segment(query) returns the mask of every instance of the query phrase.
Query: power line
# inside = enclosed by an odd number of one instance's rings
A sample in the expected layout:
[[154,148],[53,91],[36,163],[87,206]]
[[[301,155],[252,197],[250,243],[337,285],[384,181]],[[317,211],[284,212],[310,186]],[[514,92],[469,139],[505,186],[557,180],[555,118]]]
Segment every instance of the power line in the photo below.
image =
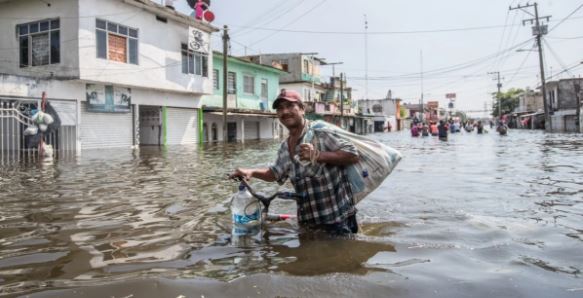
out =
[[[501,54],[509,55],[513,54],[515,49],[520,47],[529,42],[533,40],[530,38],[522,42],[517,44],[511,47],[499,52],[482,57],[469,61],[451,66],[439,68],[428,71],[424,71],[424,75],[433,75],[449,73],[465,69],[477,65],[481,64],[490,60],[496,58]],[[386,79],[393,78],[398,78],[417,77],[421,74],[418,72],[414,72],[416,73],[412,73],[396,76],[383,77]]]
[[[468,27],[456,28],[436,29],[400,31],[368,31],[367,34],[378,35],[417,34],[434,33],[441,33],[465,31],[473,31],[495,29],[504,27],[508,25],[488,25],[484,26]],[[297,30],[277,28],[255,27],[236,25],[231,25],[232,27],[239,28],[247,28],[255,30],[269,31],[273,31],[289,33],[317,34],[340,35],[364,35],[365,31],[328,31],[306,30]],[[519,24],[513,24],[508,27],[517,27],[522,26]],[[583,17],[579,17],[575,18],[571,17],[570,19],[578,19]],[[289,26],[287,25],[282,27]]]
[[[254,31],[251,26],[254,22],[258,24],[264,26],[271,23],[276,20],[277,20],[282,16],[289,13],[294,10],[300,7],[305,0],[301,0],[298,4],[287,0],[282,0],[270,9],[255,17],[251,21],[246,24],[246,28],[244,28],[238,32],[234,32],[233,35],[239,36],[244,35],[250,33]],[[287,8],[284,4],[287,2],[287,5],[291,3],[291,7]],[[267,18],[262,18],[266,15],[271,15]],[[257,23],[256,20],[262,20]]]
[[[546,40],[547,39],[543,39],[543,41],[555,59],[559,64],[562,68],[564,70],[567,68],[564,64],[560,58],[556,53],[554,50]],[[551,76],[552,78],[552,73]]]
[[[516,70],[514,73],[507,82],[507,84],[508,84],[513,81],[516,76],[522,69],[527,60],[530,55],[531,51],[528,51],[528,53],[523,60],[520,65]],[[534,48],[534,47],[535,46],[531,47]]]
[[[307,11],[306,11],[297,18],[288,23],[281,28],[280,29],[280,30],[288,26],[293,24],[298,21],[302,18],[313,12],[320,6],[326,2],[328,0],[323,0],[311,8]],[[253,43],[253,44],[257,44],[263,41],[280,32],[282,32],[278,30],[277,30],[271,34],[268,35],[261,39],[254,42]]]
[[565,21],[568,19],[579,10],[582,8],[583,8],[583,4],[580,5],[566,17],[561,20],[550,29],[548,31],[549,33],[555,29],[559,26]]

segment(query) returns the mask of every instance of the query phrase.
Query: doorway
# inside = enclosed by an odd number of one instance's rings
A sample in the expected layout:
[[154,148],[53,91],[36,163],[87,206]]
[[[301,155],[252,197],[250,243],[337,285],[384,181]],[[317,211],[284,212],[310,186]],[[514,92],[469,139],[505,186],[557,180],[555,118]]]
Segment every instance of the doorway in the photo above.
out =
[[235,142],[237,138],[237,127],[236,122],[229,122],[227,125],[227,141],[230,142]]

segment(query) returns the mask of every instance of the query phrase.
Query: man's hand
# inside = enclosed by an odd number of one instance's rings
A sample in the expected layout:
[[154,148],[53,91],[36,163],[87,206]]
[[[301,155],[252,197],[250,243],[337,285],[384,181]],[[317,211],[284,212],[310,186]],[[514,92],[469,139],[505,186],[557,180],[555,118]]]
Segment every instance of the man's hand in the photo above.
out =
[[298,154],[301,161],[302,160],[311,161],[312,156],[313,157],[315,149],[312,143],[304,143],[299,145],[300,150]]
[[237,168],[233,173],[229,175],[229,178],[233,179],[234,178],[240,177],[247,181],[248,181],[251,179],[253,174],[253,170],[251,169]]

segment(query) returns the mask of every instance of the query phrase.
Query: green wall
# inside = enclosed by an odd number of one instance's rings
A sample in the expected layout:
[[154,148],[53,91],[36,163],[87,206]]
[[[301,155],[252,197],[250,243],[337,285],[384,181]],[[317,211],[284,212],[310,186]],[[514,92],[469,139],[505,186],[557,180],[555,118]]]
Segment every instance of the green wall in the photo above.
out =
[[[279,92],[279,76],[285,72],[266,66],[260,65],[254,63],[243,61],[237,58],[230,57],[227,59],[228,65],[228,72],[236,72],[237,104],[236,108],[241,109],[249,109],[260,110],[261,94],[261,85],[262,79],[266,79],[268,84],[267,108],[271,112],[271,104]],[[223,58],[221,53],[213,53],[213,66],[214,70],[218,70],[218,78],[219,88],[217,89],[213,86],[214,95],[207,95],[202,97],[202,105],[212,107],[223,107]],[[244,92],[244,74],[254,76],[255,82],[254,94],[248,94]]]

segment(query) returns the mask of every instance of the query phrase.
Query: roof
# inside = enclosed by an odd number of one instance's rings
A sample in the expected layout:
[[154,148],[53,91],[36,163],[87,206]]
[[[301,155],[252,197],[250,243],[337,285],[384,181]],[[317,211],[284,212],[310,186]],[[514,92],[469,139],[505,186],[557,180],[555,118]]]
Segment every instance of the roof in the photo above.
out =
[[[277,114],[275,112],[269,111],[264,111],[252,109],[227,108],[227,114],[230,115],[240,114],[241,115],[246,115],[261,116],[277,118]],[[223,109],[222,107],[218,107],[208,106],[203,105],[202,108],[204,112],[207,112],[219,115],[222,115]]]
[[326,62],[324,58],[319,58],[314,55],[318,55],[320,53],[314,52],[296,52],[294,53],[269,53],[265,54],[249,55],[245,57],[250,57],[269,56],[313,56],[315,61],[316,60],[318,61],[322,64],[326,64]]
[[[230,56],[228,56],[227,59],[228,60],[235,62],[246,64],[250,64],[254,66],[255,67],[264,69],[268,71],[275,72],[280,74],[289,73],[280,69],[267,65],[256,63],[245,59],[240,57]],[[223,59],[223,53],[218,51],[213,51],[213,58]]]
[[179,12],[174,9],[164,6],[150,0],[121,0],[126,3],[143,9],[150,12],[161,16],[166,17],[183,24],[195,27],[202,30],[209,32],[218,32],[220,29],[209,24],[195,19],[194,18]]

